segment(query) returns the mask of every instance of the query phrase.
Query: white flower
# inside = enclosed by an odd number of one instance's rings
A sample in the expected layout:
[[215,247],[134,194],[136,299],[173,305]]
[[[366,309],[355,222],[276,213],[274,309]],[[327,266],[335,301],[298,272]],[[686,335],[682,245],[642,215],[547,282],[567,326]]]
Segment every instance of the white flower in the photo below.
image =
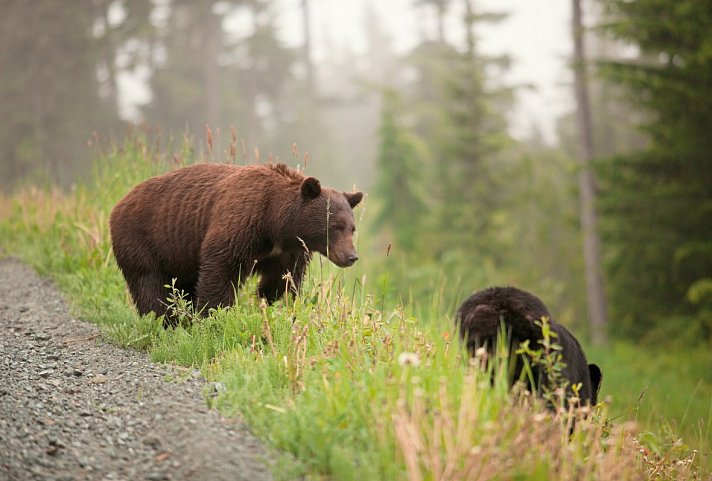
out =
[[407,352],[401,352],[398,357],[398,365],[403,366],[408,365],[417,366],[421,363],[417,353]]

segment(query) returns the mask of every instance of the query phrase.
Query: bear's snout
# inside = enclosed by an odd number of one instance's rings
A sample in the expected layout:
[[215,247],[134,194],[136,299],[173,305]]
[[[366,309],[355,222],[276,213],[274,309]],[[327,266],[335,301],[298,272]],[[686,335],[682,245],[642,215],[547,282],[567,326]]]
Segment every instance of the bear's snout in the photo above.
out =
[[352,251],[339,254],[333,251],[330,251],[329,256],[330,260],[339,267],[350,267],[358,260],[358,256],[356,251]]
[[358,256],[355,252],[351,254],[350,253],[347,259],[348,266],[350,266],[354,264],[358,259]]

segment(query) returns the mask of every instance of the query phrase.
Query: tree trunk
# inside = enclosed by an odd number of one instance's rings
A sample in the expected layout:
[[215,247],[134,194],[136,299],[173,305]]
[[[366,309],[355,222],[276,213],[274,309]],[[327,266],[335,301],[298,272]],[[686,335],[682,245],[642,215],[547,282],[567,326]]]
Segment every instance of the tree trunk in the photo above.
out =
[[437,0],[436,4],[437,14],[438,39],[440,43],[445,43],[445,34],[444,19],[446,11],[446,7],[445,2],[447,0]]
[[310,96],[314,96],[314,78],[313,67],[311,59],[311,35],[309,1],[307,0],[302,0],[302,13],[303,27],[304,43],[303,47],[304,63],[306,71],[306,76],[308,92]]
[[467,51],[470,58],[474,60],[475,54],[475,43],[473,29],[474,20],[474,16],[473,9],[471,4],[471,0],[463,0],[465,9],[464,24],[466,33],[466,37]]
[[220,128],[220,68],[218,64],[218,60],[222,39],[222,34],[221,19],[208,9],[205,13],[203,29],[204,53],[204,64],[203,68],[205,95],[205,121],[213,131]]
[[572,0],[573,11],[572,20],[572,30],[574,42],[574,65],[579,167],[578,183],[580,194],[580,212],[582,229],[588,313],[592,342],[598,346],[608,342],[606,305],[601,268],[600,241],[598,236],[596,206],[595,177],[590,165],[594,156],[591,115],[585,67],[586,63],[584,48],[581,6],[580,0]]

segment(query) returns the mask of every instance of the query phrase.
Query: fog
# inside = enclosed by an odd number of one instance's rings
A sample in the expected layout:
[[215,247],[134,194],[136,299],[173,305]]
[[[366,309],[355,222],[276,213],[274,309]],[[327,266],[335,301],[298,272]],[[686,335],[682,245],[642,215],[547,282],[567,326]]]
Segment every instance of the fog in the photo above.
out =
[[[556,141],[555,120],[572,108],[568,59],[571,54],[569,25],[570,7],[568,0],[557,0],[530,2],[519,0],[485,0],[477,2],[477,8],[485,12],[506,13],[507,17],[496,25],[482,25],[478,30],[478,41],[483,55],[508,55],[512,63],[501,79],[506,84],[519,87],[517,100],[510,113],[510,132],[520,140],[531,134],[533,127],[541,131],[547,141],[552,143]],[[350,56],[365,56],[370,48],[366,32],[369,22],[377,22],[383,30],[385,44],[377,47],[391,49],[394,54],[403,54],[414,47],[424,37],[436,37],[435,21],[413,6],[413,0],[391,0],[384,2],[361,0],[312,0],[311,15],[313,25],[311,58],[320,70],[320,83],[327,85],[334,74],[331,68]],[[139,106],[151,101],[145,68],[122,73],[118,79],[121,91],[120,106],[122,118],[136,122],[143,121]],[[273,3],[278,11],[277,21],[279,37],[288,45],[298,49],[304,42],[304,30],[301,21],[301,0],[278,0]],[[461,8],[453,4],[447,15],[447,38],[455,43],[461,43],[464,37]],[[236,15],[225,21],[225,29],[239,36],[251,29],[247,15]]]
[[[4,187],[29,178],[68,185],[87,172],[91,154],[86,145],[90,139],[122,138],[126,121],[160,130],[163,141],[175,143],[187,132],[198,145],[205,135],[205,126],[223,133],[234,127],[250,152],[256,147],[264,154],[290,161],[293,143],[309,152],[315,171],[342,185],[358,184],[366,188],[373,184],[383,88],[403,89],[417,74],[407,57],[422,42],[440,41],[462,52],[466,47],[464,2],[444,2],[445,10],[437,11],[438,2],[345,0],[201,1],[197,2],[169,1],[96,0],[90,9],[48,1],[3,1],[2,52],[3,107],[9,119],[3,134]],[[471,3],[476,15],[505,14],[499,21],[478,20],[472,26],[478,56],[499,59],[486,69],[490,89],[514,88],[514,100],[501,108],[509,133],[519,140],[535,135],[550,143],[557,141],[556,120],[571,108],[567,2],[560,0],[536,2],[486,0]],[[308,59],[305,51],[308,28]]]

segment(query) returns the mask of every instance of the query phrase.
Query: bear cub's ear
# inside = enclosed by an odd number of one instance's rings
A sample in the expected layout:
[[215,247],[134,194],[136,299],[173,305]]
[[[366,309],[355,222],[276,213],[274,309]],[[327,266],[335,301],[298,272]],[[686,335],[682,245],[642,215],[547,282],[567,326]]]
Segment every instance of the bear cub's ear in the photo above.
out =
[[602,373],[599,367],[595,364],[589,364],[588,367],[592,385],[592,389],[594,396],[594,402],[599,394],[602,381]]
[[321,186],[319,180],[313,177],[308,177],[303,180],[301,187],[301,194],[304,199],[313,199],[317,197],[321,194]]
[[355,193],[344,193],[348,203],[352,209],[358,205],[361,201],[363,197],[363,193],[361,192],[357,192]]

